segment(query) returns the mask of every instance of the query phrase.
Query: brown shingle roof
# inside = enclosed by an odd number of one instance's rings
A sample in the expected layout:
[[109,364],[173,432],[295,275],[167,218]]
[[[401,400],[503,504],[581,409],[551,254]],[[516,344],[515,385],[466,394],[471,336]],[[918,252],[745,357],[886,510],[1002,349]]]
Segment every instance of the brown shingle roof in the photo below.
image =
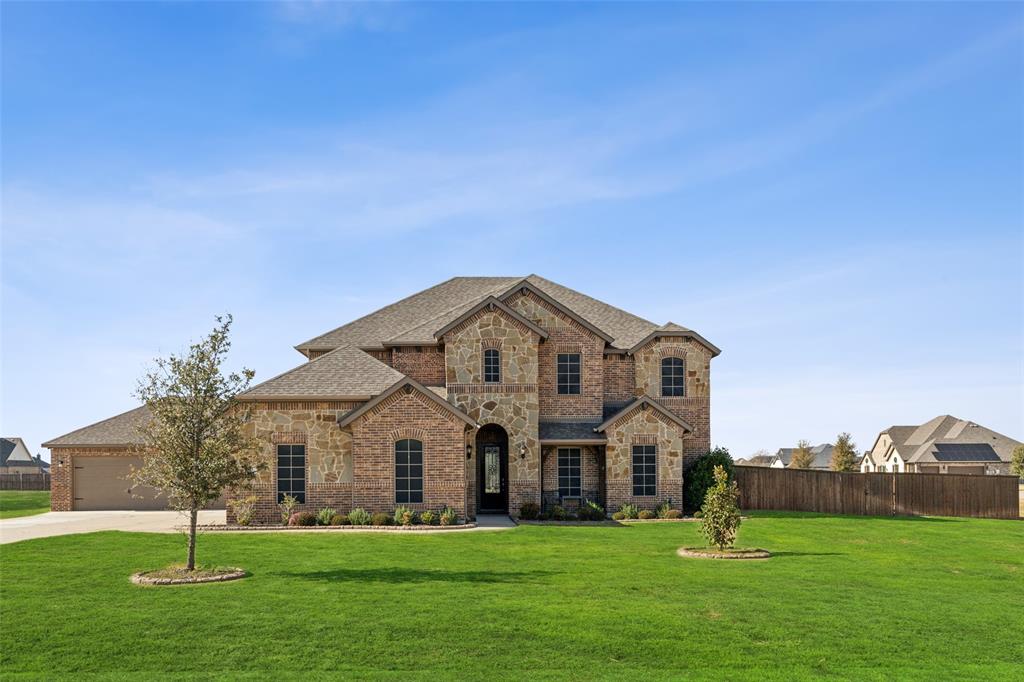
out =
[[143,425],[149,422],[151,415],[146,405],[71,432],[43,443],[43,447],[51,448],[58,447],[79,447],[124,446],[139,444],[143,442],[138,430]]
[[360,350],[348,345],[342,345],[334,350],[253,387],[238,396],[238,400],[291,399],[313,398],[324,399],[366,399],[380,393],[400,380],[404,375]]
[[[433,343],[433,333],[490,296],[502,297],[524,280],[612,339],[614,347],[629,348],[660,328],[656,324],[569,288],[536,275],[525,277],[457,277],[422,291],[296,346],[300,350],[334,348],[343,342],[360,348],[378,348],[386,345],[407,343],[416,345]],[[694,332],[678,326],[679,331]]]

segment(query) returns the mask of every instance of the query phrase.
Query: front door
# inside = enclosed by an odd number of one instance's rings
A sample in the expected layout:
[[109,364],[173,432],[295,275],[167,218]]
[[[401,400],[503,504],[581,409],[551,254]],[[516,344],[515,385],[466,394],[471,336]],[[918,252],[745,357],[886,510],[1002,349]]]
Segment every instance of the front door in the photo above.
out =
[[479,466],[478,477],[480,488],[480,512],[491,512],[508,513],[508,472],[507,447],[499,443],[482,443],[478,449]]

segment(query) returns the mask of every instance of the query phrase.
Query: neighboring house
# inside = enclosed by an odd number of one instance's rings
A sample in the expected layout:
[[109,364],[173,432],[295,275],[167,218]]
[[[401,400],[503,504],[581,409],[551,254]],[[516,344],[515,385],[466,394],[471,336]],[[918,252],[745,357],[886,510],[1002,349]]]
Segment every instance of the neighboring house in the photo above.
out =
[[[833,449],[833,444],[822,444],[810,447],[814,458],[813,462],[809,469],[820,470],[831,470],[831,461]],[[796,448],[780,448],[773,458],[769,466],[772,468],[788,468]]]
[[778,455],[754,455],[749,458],[736,460],[735,464],[743,466],[753,466],[770,467]]
[[0,473],[15,473],[32,474],[47,473],[50,466],[38,456],[32,456],[20,437],[2,437],[0,441]]
[[[698,333],[672,323],[658,325],[533,274],[528,277],[456,277],[296,346],[309,361],[248,390],[238,398],[250,411],[252,432],[274,464],[255,487],[261,520],[278,519],[277,503],[286,493],[297,496],[306,510],[327,507],[389,512],[402,503],[417,509],[449,507],[470,518],[478,512],[517,512],[524,503],[573,505],[592,498],[613,511],[627,502],[650,508],[664,501],[681,508],[684,465],[709,450],[710,442],[710,361],[721,352]],[[137,506],[123,484],[140,423],[149,418],[145,407],[137,409],[52,440],[53,510]]]
[[873,446],[861,460],[861,472],[932,473],[981,474],[1008,474],[1012,452],[1020,442],[969,421],[948,415],[941,415],[919,426],[907,425],[890,427],[879,434]]

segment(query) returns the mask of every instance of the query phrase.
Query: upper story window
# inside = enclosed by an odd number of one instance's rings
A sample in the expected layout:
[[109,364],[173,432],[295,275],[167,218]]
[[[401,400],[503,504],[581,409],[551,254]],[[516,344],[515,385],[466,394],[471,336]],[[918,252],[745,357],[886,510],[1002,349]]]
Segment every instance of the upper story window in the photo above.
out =
[[485,383],[500,383],[500,350],[491,348],[483,350],[483,374]]
[[558,476],[558,489],[560,497],[581,497],[581,449],[576,447],[558,448],[557,452]]
[[580,394],[581,370],[581,355],[578,353],[561,353],[557,355],[557,393],[563,395],[573,395]]
[[395,442],[395,503],[421,503],[423,499],[423,446],[421,441],[412,439],[405,439]]
[[668,357],[661,360],[661,370],[662,396],[669,397],[681,397],[685,395],[685,363],[681,358],[675,357]]
[[656,445],[633,445],[632,450],[632,484],[634,496],[656,496]]
[[293,495],[301,505],[305,503],[305,444],[278,444],[277,449],[277,496],[278,502],[282,502],[285,495]]

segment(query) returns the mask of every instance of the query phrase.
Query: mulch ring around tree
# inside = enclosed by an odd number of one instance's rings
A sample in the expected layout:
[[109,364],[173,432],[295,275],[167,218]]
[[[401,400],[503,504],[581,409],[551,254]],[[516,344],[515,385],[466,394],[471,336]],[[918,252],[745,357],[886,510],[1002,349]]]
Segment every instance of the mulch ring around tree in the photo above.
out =
[[222,582],[240,579],[247,575],[246,571],[240,568],[198,568],[192,571],[186,571],[182,566],[173,566],[168,568],[136,573],[131,576],[131,582],[138,585],[178,585]]
[[677,550],[677,554],[682,557],[708,559],[730,559],[734,560],[755,559],[767,559],[771,557],[771,553],[767,550],[750,548],[746,549],[735,549],[719,550],[711,548],[693,548],[681,547]]

